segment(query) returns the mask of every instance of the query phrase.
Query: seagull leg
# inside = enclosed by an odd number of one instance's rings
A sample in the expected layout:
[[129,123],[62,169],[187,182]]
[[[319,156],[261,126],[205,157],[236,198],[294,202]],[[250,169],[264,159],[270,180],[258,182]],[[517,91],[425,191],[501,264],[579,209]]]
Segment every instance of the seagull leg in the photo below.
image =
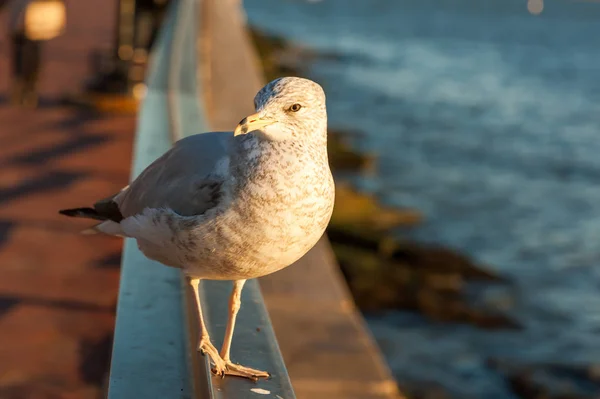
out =
[[202,313],[202,309],[199,296],[199,288],[200,279],[196,278],[188,278],[188,282],[191,286],[194,292],[200,326],[200,336],[197,349],[204,354],[207,354],[215,365],[214,369],[212,370],[215,374],[223,376],[225,375],[226,365],[224,360],[220,357],[218,352],[214,345],[211,343],[208,331],[204,322]]
[[233,284],[233,289],[230,297],[229,306],[229,317],[223,344],[221,351],[221,358],[226,362],[226,369],[225,374],[243,377],[255,380],[262,378],[269,378],[269,373],[232,363],[230,356],[230,350],[236,319],[241,303],[241,293],[246,280],[236,280]]

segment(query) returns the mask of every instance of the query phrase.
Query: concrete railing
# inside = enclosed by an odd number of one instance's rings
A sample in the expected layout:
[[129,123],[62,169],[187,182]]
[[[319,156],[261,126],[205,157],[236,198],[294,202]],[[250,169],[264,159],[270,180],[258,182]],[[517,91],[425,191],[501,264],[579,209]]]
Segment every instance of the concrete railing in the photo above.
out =
[[[249,281],[243,290],[242,307],[237,320],[232,350],[232,360],[248,364],[271,373],[270,379],[257,382],[231,377],[222,379],[211,374],[207,358],[196,352],[197,324],[193,294],[184,283],[180,270],[166,267],[147,259],[139,251],[134,240],[127,239],[124,249],[119,297],[108,393],[109,399],[154,398],[236,398],[257,397],[259,392],[270,398],[293,399],[294,395],[257,282]],[[133,162],[132,177],[136,176],[150,163],[171,147],[172,142],[185,136],[209,130],[198,70],[202,27],[201,5],[198,0],[173,0],[150,61],[146,95],[140,109]],[[200,294],[204,314],[214,345],[220,346],[226,324],[228,296],[231,289],[231,282],[202,282]]]

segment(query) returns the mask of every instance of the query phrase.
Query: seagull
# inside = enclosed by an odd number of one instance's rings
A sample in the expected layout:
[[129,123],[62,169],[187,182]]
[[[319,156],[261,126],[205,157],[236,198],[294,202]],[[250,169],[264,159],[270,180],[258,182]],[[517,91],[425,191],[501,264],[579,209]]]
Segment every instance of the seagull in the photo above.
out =
[[[199,326],[198,350],[208,355],[214,365],[213,372],[221,376],[232,375],[253,379],[268,378],[270,373],[233,363],[229,357],[237,313],[241,305],[241,292],[247,279],[264,276],[289,266],[309,251],[323,234],[332,214],[334,199],[334,184],[327,157],[327,116],[324,90],[320,85],[310,80],[296,77],[283,77],[272,81],[262,88],[254,98],[255,113],[242,119],[233,132],[208,132],[189,136],[176,142],[172,148],[152,163],[128,186],[115,195],[97,202],[91,207],[60,210],[61,215],[97,219],[100,223],[81,232],[85,234],[103,233],[110,235],[134,238],[144,255],[165,265],[181,269],[195,294]],[[234,281],[229,303],[229,316],[222,348],[220,352],[212,344],[202,314],[198,286],[201,279]]]

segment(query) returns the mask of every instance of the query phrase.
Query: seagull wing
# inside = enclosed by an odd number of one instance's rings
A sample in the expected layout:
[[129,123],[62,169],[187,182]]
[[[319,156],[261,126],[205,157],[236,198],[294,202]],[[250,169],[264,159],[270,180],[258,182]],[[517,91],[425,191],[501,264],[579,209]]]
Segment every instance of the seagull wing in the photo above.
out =
[[[220,196],[222,183],[225,178],[223,170],[219,166],[219,162],[228,162],[227,139],[232,136],[232,132],[212,132],[190,136],[176,142],[173,147],[149,166],[127,187],[110,200],[117,206],[123,218],[139,214],[146,208],[169,208],[183,216],[190,216],[202,214],[216,205]],[[95,207],[101,206],[98,202]]]
[[189,136],[176,142],[173,147],[150,165],[129,185],[116,194],[95,203],[93,207],[61,210],[60,213],[69,216],[88,218],[104,221],[94,229],[89,229],[83,232],[92,233],[99,230],[111,234],[120,234],[118,224],[125,218],[142,213],[145,208],[169,208],[181,216],[199,215],[216,206],[221,195],[222,183],[226,177],[228,160],[228,141],[233,132],[211,132]]

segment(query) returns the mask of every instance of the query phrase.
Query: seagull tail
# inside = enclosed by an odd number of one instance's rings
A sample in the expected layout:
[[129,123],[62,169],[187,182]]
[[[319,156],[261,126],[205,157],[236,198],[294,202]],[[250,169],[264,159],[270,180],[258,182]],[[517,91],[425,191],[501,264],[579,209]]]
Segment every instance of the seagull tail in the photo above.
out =
[[80,234],[85,235],[95,235],[101,233],[101,232],[98,227],[102,223],[98,224],[89,228],[80,231]]
[[103,234],[114,236],[125,237],[125,234],[122,229],[120,224],[109,220],[103,222],[91,227],[81,231],[80,234],[84,235],[88,235]]

